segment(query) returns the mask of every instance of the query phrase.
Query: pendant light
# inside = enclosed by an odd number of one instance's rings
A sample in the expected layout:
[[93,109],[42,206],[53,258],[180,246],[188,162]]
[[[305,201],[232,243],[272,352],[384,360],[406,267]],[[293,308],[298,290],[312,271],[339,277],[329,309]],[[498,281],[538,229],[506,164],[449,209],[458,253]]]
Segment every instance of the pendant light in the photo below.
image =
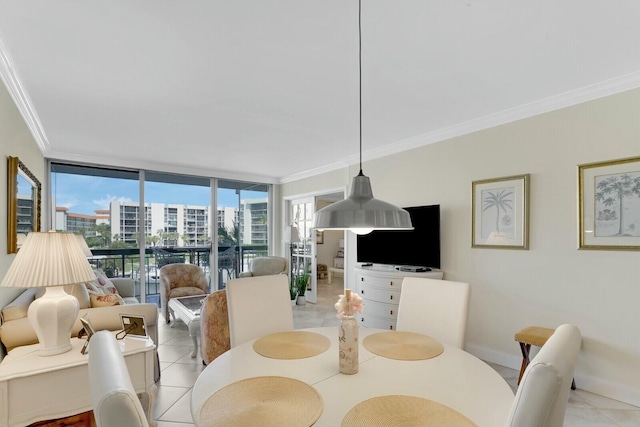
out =
[[359,0],[358,21],[359,79],[359,133],[360,153],[359,164],[360,170],[357,176],[353,178],[350,196],[346,199],[334,203],[317,211],[314,217],[314,228],[320,230],[350,230],[357,234],[367,234],[374,230],[384,230],[413,229],[409,213],[405,210],[383,201],[374,198],[369,178],[362,173],[362,81],[361,0]]

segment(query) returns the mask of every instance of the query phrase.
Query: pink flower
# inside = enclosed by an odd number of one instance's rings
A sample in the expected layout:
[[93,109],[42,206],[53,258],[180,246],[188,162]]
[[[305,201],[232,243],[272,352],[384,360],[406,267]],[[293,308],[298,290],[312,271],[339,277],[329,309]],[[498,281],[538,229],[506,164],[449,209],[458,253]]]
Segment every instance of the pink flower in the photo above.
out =
[[338,313],[336,317],[341,318],[344,314],[351,315],[358,313],[362,313],[364,308],[363,299],[356,293],[351,292],[351,296],[350,303],[347,305],[346,295],[340,295],[338,302],[334,305]]

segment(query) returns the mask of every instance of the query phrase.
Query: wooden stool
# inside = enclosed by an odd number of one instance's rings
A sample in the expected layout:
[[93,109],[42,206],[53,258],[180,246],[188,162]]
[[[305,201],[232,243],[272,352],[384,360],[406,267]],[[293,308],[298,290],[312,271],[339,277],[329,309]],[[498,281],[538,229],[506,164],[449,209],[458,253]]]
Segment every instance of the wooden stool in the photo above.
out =
[[[530,361],[529,355],[530,353],[531,345],[541,347],[546,343],[550,336],[554,333],[554,329],[532,326],[530,327],[526,327],[515,334],[515,340],[519,343],[523,357],[517,385],[519,385],[523,375]],[[571,389],[576,390],[575,380],[573,378]]]

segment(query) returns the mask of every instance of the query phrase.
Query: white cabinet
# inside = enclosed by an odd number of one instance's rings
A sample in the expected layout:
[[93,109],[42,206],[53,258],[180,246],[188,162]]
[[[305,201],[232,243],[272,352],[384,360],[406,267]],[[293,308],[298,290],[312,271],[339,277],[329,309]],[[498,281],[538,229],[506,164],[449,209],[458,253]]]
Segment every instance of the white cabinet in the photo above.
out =
[[356,290],[363,299],[364,307],[364,312],[356,315],[360,326],[392,330],[396,329],[397,312],[401,293],[402,282],[405,277],[422,277],[436,279],[443,279],[443,273],[440,269],[426,272],[417,272],[399,271],[391,267],[356,267]]

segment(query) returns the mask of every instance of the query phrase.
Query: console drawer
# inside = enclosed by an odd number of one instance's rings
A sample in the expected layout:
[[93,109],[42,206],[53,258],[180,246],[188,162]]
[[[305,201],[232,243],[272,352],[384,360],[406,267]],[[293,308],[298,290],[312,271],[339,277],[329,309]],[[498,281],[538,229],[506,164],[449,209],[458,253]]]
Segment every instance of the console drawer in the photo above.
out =
[[357,274],[356,279],[360,289],[364,287],[374,287],[384,289],[393,290],[391,289],[400,291],[402,283],[403,277],[382,277],[371,275]]
[[357,320],[360,325],[364,327],[381,329],[386,330],[396,330],[396,321],[388,319],[381,318],[367,314],[363,313],[357,315]]
[[390,319],[394,320],[397,318],[398,304],[393,305],[374,301],[364,300],[365,309],[363,314],[369,314],[378,317]]
[[368,287],[360,287],[359,290],[360,296],[364,299],[368,301],[364,302],[373,301],[391,304],[399,304],[400,297],[401,293],[399,290],[391,290]]

